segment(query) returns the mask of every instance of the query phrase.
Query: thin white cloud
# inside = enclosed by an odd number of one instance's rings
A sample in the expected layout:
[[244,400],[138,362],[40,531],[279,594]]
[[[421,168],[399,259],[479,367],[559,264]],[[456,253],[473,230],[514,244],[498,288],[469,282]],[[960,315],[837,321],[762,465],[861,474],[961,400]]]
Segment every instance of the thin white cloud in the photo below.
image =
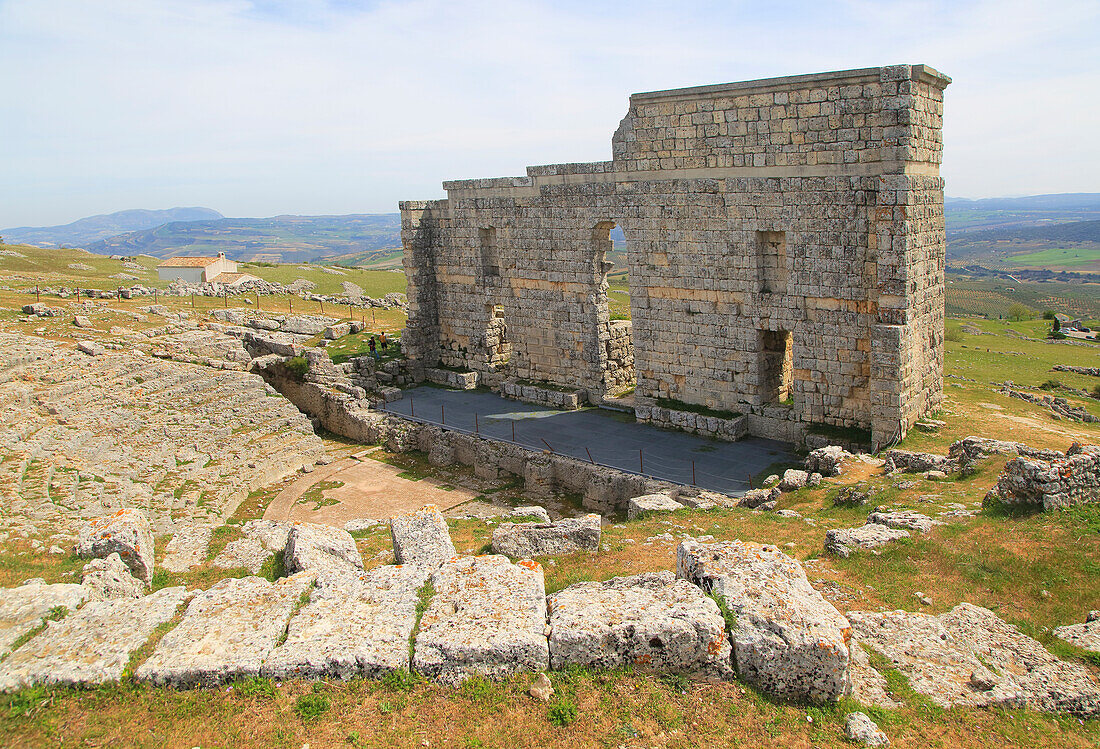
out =
[[[1100,26],[1097,3],[874,1],[755,3],[591,3],[520,0],[373,2],[306,0],[0,0],[0,225],[61,222],[91,213],[134,207],[205,204],[233,215],[393,211],[399,199],[439,196],[442,179],[522,174],[524,165],[610,158],[610,138],[634,91],[903,62],[929,63],[956,79],[947,92],[945,173],[950,194],[978,195],[1099,189],[1100,154],[1093,139],[1065,134],[1067,123],[1094,128],[1098,108],[1088,95],[1100,82],[1094,41]],[[1073,158],[1058,157],[1071,139]]]

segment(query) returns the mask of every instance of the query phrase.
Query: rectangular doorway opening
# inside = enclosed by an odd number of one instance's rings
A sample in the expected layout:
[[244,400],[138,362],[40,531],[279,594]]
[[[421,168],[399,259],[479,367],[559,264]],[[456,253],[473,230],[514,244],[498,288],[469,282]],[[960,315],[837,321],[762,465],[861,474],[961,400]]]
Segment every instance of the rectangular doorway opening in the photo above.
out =
[[792,395],[791,381],[793,370],[792,335],[789,331],[779,331],[761,330],[760,334],[761,388],[761,403],[790,403]]

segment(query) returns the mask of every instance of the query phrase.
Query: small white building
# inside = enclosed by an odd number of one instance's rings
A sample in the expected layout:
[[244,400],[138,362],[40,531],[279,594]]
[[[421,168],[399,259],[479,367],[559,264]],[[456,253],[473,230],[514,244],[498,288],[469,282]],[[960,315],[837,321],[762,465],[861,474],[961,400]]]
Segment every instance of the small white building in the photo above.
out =
[[217,282],[220,274],[237,274],[237,263],[226,258],[225,253],[219,253],[216,258],[204,257],[177,257],[171,258],[158,265],[157,270],[159,279],[164,281],[181,280],[191,283]]

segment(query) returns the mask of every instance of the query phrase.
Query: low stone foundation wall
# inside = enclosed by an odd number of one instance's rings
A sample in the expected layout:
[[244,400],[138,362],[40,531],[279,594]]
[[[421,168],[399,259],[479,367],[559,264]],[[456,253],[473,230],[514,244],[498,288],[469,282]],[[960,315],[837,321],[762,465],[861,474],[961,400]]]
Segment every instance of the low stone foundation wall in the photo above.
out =
[[582,390],[578,390],[566,392],[532,385],[521,384],[513,381],[505,381],[500,384],[499,393],[504,397],[525,402],[566,410],[576,410],[587,402],[587,394]]
[[473,390],[479,385],[479,376],[477,372],[458,372],[450,370],[435,368],[426,368],[424,372],[425,379],[429,382],[461,390]]
[[1061,457],[1050,460],[1019,457],[1008,462],[1001,474],[997,484],[986,497],[986,502],[997,501],[1011,505],[1032,505],[1041,506],[1043,510],[1061,509],[1083,503],[1100,503],[1100,446],[1082,446],[1075,444]]
[[636,405],[635,414],[639,422],[652,424],[659,427],[679,430],[726,441],[737,441],[746,435],[747,431],[746,417],[742,415],[729,419],[656,406]]

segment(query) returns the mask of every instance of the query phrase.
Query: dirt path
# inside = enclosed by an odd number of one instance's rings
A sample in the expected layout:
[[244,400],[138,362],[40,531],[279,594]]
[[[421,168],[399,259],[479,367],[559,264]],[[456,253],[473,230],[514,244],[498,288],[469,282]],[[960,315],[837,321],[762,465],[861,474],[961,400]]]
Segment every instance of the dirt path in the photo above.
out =
[[[436,504],[443,512],[473,500],[478,494],[460,487],[444,489],[448,485],[431,478],[412,480],[400,477],[401,469],[370,458],[359,452],[360,458],[347,458],[305,475],[283,490],[267,508],[263,517],[268,520],[310,522],[342,527],[349,520],[365,518],[383,519],[430,504]],[[305,493],[321,482],[341,482],[342,486],[324,489],[321,494],[326,501],[336,500],[336,504],[326,504],[314,509],[315,502],[298,503]]]

